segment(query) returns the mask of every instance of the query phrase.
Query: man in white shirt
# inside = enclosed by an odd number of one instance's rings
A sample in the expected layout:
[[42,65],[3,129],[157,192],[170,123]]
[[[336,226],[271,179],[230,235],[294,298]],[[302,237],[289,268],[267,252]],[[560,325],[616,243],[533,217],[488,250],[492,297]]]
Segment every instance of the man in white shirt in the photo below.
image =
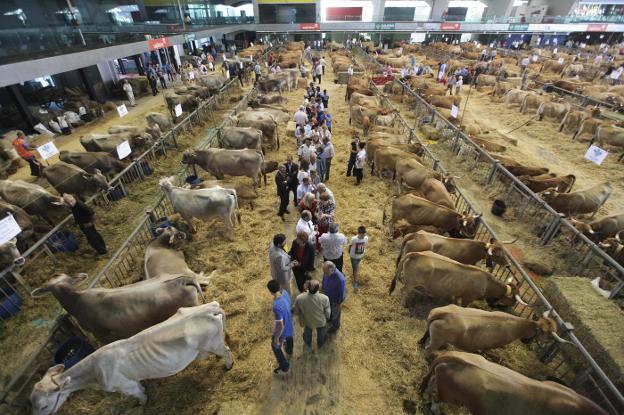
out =
[[297,201],[301,200],[307,192],[308,193],[314,193],[315,190],[313,185],[312,185],[310,181],[310,177],[306,175],[302,179],[302,183],[298,185],[297,190]]
[[303,232],[308,235],[308,243],[315,247],[316,243],[316,231],[312,222],[312,216],[309,210],[304,210],[301,214],[300,218],[296,225],[296,234]]
[[305,161],[308,163],[310,163],[311,154],[316,150],[312,147],[311,142],[312,142],[311,137],[311,128],[308,132],[304,133],[305,140],[304,144],[300,146],[298,150],[298,154],[300,161]]
[[[326,63],[325,59],[322,56],[319,61],[320,66],[321,64],[322,70],[322,75],[324,75]],[[320,81],[319,82],[320,84]]]
[[343,262],[343,249],[346,244],[347,246],[348,241],[344,234],[338,232],[338,223],[332,222],[329,226],[329,233],[322,234],[319,240],[323,253],[324,261],[330,261],[334,263],[339,271],[342,272]]
[[354,174],[356,178],[356,185],[360,185],[361,181],[363,177],[363,171],[366,160],[366,156],[365,143],[361,142],[358,145],[358,152],[356,156],[355,164],[354,169]]
[[318,78],[318,83],[320,86],[321,82],[321,78],[323,73],[323,68],[321,64],[319,63],[318,62],[315,68],[315,75],[317,80]]
[[294,113],[294,117],[293,119],[296,124],[301,126],[304,127],[308,121],[308,117],[303,107],[300,107],[298,111]]
[[318,200],[322,194],[328,194],[329,197],[331,201],[335,204],[336,204],[335,198],[333,192],[323,183],[319,183],[316,187],[317,195]]

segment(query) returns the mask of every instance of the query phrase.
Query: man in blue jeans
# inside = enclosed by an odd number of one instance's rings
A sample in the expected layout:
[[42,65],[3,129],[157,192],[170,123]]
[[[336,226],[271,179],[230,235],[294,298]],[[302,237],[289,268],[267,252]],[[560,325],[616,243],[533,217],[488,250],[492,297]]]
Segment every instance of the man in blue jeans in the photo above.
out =
[[277,360],[279,366],[274,370],[274,374],[279,375],[286,374],[289,369],[289,363],[284,354],[284,350],[290,356],[293,351],[293,340],[294,330],[291,312],[291,302],[289,294],[286,290],[282,290],[277,280],[271,280],[267,283],[267,287],[274,299],[272,309],[275,316],[275,326],[271,343],[272,350]]
[[307,280],[304,286],[304,292],[298,295],[295,301],[295,309],[301,326],[304,327],[303,338],[305,344],[311,348],[312,342],[313,330],[317,331],[317,348],[319,349],[324,345],[326,338],[326,326],[331,314],[330,302],[327,296],[318,292],[320,287],[318,281],[314,280]]
[[323,270],[322,291],[329,298],[331,311],[330,322],[330,327],[327,332],[330,334],[336,333],[340,327],[341,307],[346,298],[346,280],[342,272],[339,271],[334,263],[330,261],[325,261],[323,264]]

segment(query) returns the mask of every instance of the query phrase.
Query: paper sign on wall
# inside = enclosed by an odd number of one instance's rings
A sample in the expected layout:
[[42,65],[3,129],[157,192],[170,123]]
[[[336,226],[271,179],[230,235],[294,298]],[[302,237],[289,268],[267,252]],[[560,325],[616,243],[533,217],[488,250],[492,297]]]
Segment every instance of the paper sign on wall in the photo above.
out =
[[119,160],[123,159],[128,156],[131,152],[131,148],[129,142],[126,140],[118,145],[117,148],[117,152]]
[[43,159],[46,160],[50,158],[59,153],[59,151],[55,145],[54,142],[50,141],[50,142],[44,144],[38,147],[37,146],[37,150]]
[[19,225],[16,221],[12,214],[10,214],[0,221],[0,245],[4,244],[12,239],[18,235],[22,231]]
[[451,115],[453,118],[457,118],[458,114],[458,107],[454,105],[452,105],[451,111]]
[[539,61],[538,60],[538,55],[533,55],[532,57],[532,61],[535,62]]
[[174,108],[174,112],[176,116],[177,117],[181,116],[183,112],[181,104],[177,104]]
[[119,116],[119,117],[123,117],[127,115],[128,113],[127,107],[123,104],[119,106],[118,105],[117,109]]
[[592,145],[588,148],[588,149],[584,157],[586,159],[595,163],[596,164],[600,165],[604,161],[608,154],[608,152],[596,146]]

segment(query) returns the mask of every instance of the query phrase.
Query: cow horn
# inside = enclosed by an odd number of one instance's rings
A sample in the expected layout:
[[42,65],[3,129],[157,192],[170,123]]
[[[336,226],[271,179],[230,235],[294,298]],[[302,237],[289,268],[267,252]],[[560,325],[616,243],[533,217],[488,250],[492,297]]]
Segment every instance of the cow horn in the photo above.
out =
[[615,236],[615,238],[618,242],[622,242],[622,240],[620,238],[620,233],[622,232],[618,232]]
[[611,243],[607,243],[599,242],[599,246],[603,248],[609,248],[611,247]]
[[514,296],[517,302],[525,306],[529,306],[529,304],[523,301],[519,294],[515,294],[515,296]]
[[551,334],[555,340],[559,343],[563,343],[572,344],[572,345],[575,344],[570,341],[566,340],[562,338],[554,331],[550,333]]
[[589,234],[593,234],[597,233],[591,228],[591,225],[588,231]]
[[502,244],[512,244],[516,242],[519,238],[520,237],[516,237],[515,239],[508,241],[501,241]]
[[548,318],[550,315],[552,311],[552,307],[551,309],[549,309],[543,313],[543,317],[546,318]]

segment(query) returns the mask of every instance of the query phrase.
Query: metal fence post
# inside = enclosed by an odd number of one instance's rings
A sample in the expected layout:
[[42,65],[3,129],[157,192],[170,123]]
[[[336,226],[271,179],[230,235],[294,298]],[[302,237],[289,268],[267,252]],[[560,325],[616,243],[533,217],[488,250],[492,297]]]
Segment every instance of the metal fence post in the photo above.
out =
[[490,169],[486,177],[486,178],[484,185],[488,186],[492,184],[495,177],[495,175],[498,169],[498,166],[500,162],[498,160],[494,160]]

